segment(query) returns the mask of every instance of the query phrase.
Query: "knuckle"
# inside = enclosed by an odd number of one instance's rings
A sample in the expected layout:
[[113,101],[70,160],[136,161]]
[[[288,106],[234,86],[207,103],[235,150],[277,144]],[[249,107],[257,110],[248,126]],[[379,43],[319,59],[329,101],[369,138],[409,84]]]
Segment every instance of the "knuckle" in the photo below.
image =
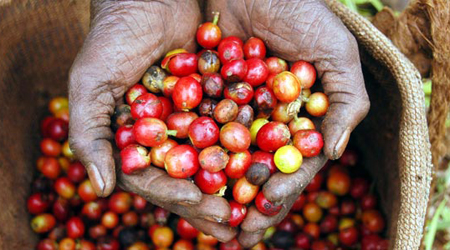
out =
[[314,176],[316,171],[315,170],[315,169],[311,167],[312,168],[303,168],[303,171],[298,175],[297,182],[297,186],[296,184],[297,190],[302,190],[307,186]]
[[91,138],[104,138],[109,137],[104,133],[108,131],[111,122],[110,117],[113,114],[114,110],[115,101],[111,92],[107,87],[105,83],[100,85],[83,91],[83,97],[72,98],[73,103],[70,114],[72,123],[70,125],[71,133],[75,135],[92,136]]
[[227,234],[219,235],[214,236],[221,242],[228,242],[232,240],[235,236],[235,234],[233,233],[225,233]]
[[243,230],[247,233],[253,234],[257,234],[262,232],[271,226],[273,224],[265,217],[261,217],[257,219],[259,220],[253,223],[245,224],[241,226],[242,230]]
[[69,146],[72,152],[76,155],[78,153],[80,146],[81,148],[83,147],[79,145],[82,144],[83,144],[82,139],[80,137],[74,136],[69,136]]
[[81,136],[73,135],[69,135],[69,146],[71,149],[74,155],[78,160],[79,158],[81,162],[84,162],[86,153],[88,150],[85,149],[89,147],[89,143]]
[[292,182],[292,185],[284,185],[276,187],[270,190],[267,196],[268,199],[274,202],[280,202],[284,201],[293,191],[295,189],[291,187],[298,186],[297,181],[294,182],[296,183]]
[[360,102],[360,112],[363,116],[367,115],[368,111],[369,112],[371,104],[369,99],[366,94],[365,98],[364,96]]
[[246,248],[250,248],[257,244],[257,241],[255,244],[253,241],[249,241],[245,239],[243,240],[240,241],[240,242],[242,246]]

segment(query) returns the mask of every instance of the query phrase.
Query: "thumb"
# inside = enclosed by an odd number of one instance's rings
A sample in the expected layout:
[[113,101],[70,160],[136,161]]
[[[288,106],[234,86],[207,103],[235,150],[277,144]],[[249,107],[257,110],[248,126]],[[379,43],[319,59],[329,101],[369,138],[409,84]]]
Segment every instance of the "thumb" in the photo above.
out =
[[106,83],[90,84],[85,84],[89,79],[82,78],[76,73],[72,73],[69,82],[70,123],[69,128],[69,141],[71,149],[73,149],[75,156],[84,164],[96,194],[100,197],[107,196],[113,191],[116,181],[114,160],[112,156],[113,150],[110,142],[113,138],[113,134],[110,128],[110,116],[114,113],[115,100],[111,91]]
[[341,156],[347,145],[351,133],[358,124],[362,121],[369,111],[370,103],[365,87],[357,46],[348,47],[349,52],[347,58],[341,58],[335,62],[325,62],[317,63],[318,72],[324,72],[321,77],[323,88],[329,99],[330,105],[321,127],[325,142],[324,148],[324,152],[327,157],[332,160],[337,159]]
[[264,185],[263,189],[264,195],[267,199],[273,203],[278,204],[284,204],[289,198],[293,196],[297,198],[298,196],[308,184],[316,174],[323,166],[327,160],[323,153],[317,156],[312,158],[305,158],[300,169],[295,172],[291,174],[286,174],[279,172],[274,174]]

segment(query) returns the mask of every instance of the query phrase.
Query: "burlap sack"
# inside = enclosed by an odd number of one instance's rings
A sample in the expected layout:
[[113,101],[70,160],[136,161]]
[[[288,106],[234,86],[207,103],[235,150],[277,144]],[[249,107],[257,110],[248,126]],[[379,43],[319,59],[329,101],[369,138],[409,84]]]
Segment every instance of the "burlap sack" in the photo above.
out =
[[[29,217],[26,212],[26,202],[38,152],[38,121],[43,115],[46,102],[53,96],[66,93],[66,82],[68,71],[88,29],[89,13],[88,0],[29,1],[23,0],[2,0],[0,4],[0,98],[4,106],[0,110],[0,244],[0,249],[32,249],[36,241],[36,237],[29,228]],[[367,168],[374,178],[381,197],[383,210],[388,217],[388,224],[391,246],[397,249],[416,249],[420,244],[430,183],[431,157],[420,76],[418,72],[402,53],[401,54],[385,36],[363,18],[349,11],[333,0],[328,0],[330,8],[337,14],[356,37],[360,45],[366,83],[372,105],[369,114],[352,136],[351,142],[362,151],[364,161],[362,165]]]
[[433,84],[431,102],[428,117],[429,131],[433,160],[433,164],[436,168],[440,165],[443,156],[450,156],[450,143],[446,142],[444,138],[446,133],[445,123],[450,107],[450,60],[448,59],[450,55],[450,2],[439,0],[416,0],[411,3],[409,7],[399,15],[395,16],[392,10],[388,8],[384,9],[376,15],[373,21],[374,25],[393,41],[393,42],[414,64],[419,70],[423,77],[431,77]]
[[[433,85],[430,106],[428,113],[428,117],[429,133],[431,145],[433,168],[432,177],[438,172],[446,169],[450,160],[450,129],[445,126],[450,108],[450,37],[449,33],[450,29],[450,2],[439,0],[415,0],[399,15],[395,15],[391,9],[385,8],[374,17],[373,24],[385,34],[413,63],[419,70],[422,76],[431,78]],[[435,182],[432,182],[431,188],[430,197],[433,195]]]

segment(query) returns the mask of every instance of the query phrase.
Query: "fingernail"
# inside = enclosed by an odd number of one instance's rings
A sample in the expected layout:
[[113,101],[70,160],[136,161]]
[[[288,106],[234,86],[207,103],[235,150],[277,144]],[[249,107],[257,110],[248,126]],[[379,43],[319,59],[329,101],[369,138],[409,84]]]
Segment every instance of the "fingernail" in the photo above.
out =
[[340,138],[336,144],[334,149],[333,152],[333,160],[340,158],[344,151],[349,140],[350,134],[351,132],[349,128],[347,128],[342,134]]
[[203,216],[202,218],[208,221],[218,223],[225,223],[224,219],[220,218],[221,217],[211,216]]
[[282,199],[282,200],[274,202],[272,203],[276,206],[279,206],[284,204],[284,199]]
[[89,176],[91,183],[97,195],[97,196],[101,197],[102,196],[104,191],[105,185],[104,181],[97,167],[92,163],[91,163],[87,165],[87,172]]
[[188,200],[184,201],[181,201],[177,203],[178,205],[185,206],[189,206],[193,205],[198,204],[198,203]]

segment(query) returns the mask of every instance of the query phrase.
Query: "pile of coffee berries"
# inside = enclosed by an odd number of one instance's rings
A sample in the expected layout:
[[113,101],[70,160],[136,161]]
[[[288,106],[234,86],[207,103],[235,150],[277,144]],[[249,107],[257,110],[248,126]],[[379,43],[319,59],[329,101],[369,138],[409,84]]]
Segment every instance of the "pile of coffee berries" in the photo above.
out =
[[[235,239],[227,243],[220,243],[214,237],[205,235],[194,228],[185,220],[159,207],[154,206],[138,195],[125,192],[117,188],[109,198],[98,198],[94,192],[83,165],[74,159],[67,142],[68,111],[66,98],[54,98],[50,103],[51,116],[44,118],[41,123],[41,149],[42,155],[37,161],[38,176],[32,183],[32,192],[27,202],[27,208],[31,216],[31,228],[42,237],[36,248],[38,250],[112,250],[123,249],[132,250],[165,249],[183,250],[204,249],[236,250],[243,249]],[[373,185],[358,161],[358,155],[353,151],[347,150],[338,161],[328,163],[314,178],[295,202],[290,212],[282,222],[267,230],[264,240],[251,249],[311,249],[315,250],[328,249],[348,249],[381,250],[387,249],[387,240],[383,238],[387,224],[378,207],[378,200],[372,191]],[[265,152],[260,151],[253,155],[257,161],[240,181],[248,179],[255,182],[259,182],[259,176],[253,173],[273,158],[264,158]],[[237,226],[245,215],[246,207],[237,201],[229,200],[233,215],[229,222],[229,226]],[[260,192],[256,197],[256,206],[261,206],[260,200],[265,200]],[[268,214],[277,212],[269,209]],[[271,166],[275,167],[274,163],[267,163]],[[247,159],[251,162],[251,155]]]
[[266,244],[273,247],[272,249],[310,249],[314,250],[351,249],[374,250],[388,250],[388,241],[383,238],[386,226],[386,221],[379,209],[377,197],[373,193],[373,184],[358,162],[358,157],[355,151],[347,150],[338,161],[328,162],[314,178],[297,199],[286,218],[280,223],[266,232]]
[[[126,104],[118,106],[112,119],[112,126],[115,131],[116,146],[121,150],[122,171],[126,174],[132,174],[148,167],[164,168],[172,178],[192,179],[203,193],[221,195],[228,199],[232,208],[243,212],[231,218],[231,226],[238,226],[245,217],[246,206],[254,201],[258,210],[268,216],[276,215],[282,207],[270,203],[259,189],[274,172],[293,173],[302,166],[303,157],[315,157],[322,151],[323,139],[310,118],[325,116],[329,105],[327,96],[321,92],[310,93],[316,81],[316,71],[313,65],[305,61],[298,61],[290,65],[281,58],[267,56],[265,44],[260,38],[252,37],[245,42],[234,36],[221,39],[221,31],[217,25],[218,17],[216,12],[213,22],[204,23],[197,30],[197,42],[203,49],[196,54],[179,49],[168,52],[160,64],[151,66],[144,74],[141,82],[131,87],[124,96]],[[300,111],[303,105],[306,111]]]

